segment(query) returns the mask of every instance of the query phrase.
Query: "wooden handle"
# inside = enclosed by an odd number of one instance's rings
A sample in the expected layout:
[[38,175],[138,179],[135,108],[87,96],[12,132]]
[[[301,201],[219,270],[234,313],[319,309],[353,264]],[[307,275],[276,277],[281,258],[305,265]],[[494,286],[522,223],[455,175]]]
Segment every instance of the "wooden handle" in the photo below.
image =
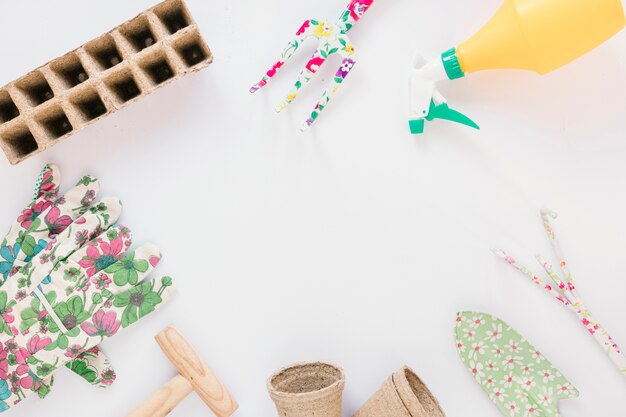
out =
[[126,417],[163,417],[167,415],[185,398],[193,391],[193,387],[190,382],[180,375],[178,375],[169,382],[158,390],[151,396],[129,413]]
[[178,371],[193,387],[196,392],[215,414],[219,417],[229,417],[237,410],[238,405],[225,386],[205,363],[197,352],[178,330],[173,325],[169,325],[155,337],[157,342],[168,358],[174,365]]

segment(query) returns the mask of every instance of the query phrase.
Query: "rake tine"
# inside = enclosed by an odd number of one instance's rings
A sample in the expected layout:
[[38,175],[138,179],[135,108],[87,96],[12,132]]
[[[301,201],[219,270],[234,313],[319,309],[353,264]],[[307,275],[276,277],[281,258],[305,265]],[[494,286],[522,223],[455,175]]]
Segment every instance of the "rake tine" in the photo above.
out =
[[279,59],[266,73],[261,80],[250,88],[250,93],[254,93],[263,87],[275,76],[278,71],[296,52],[306,39],[313,35],[313,31],[311,28],[310,20],[306,20],[303,24],[294,37],[283,50]]
[[342,63],[328,88],[324,92],[320,100],[315,107],[309,118],[302,126],[300,130],[304,132],[312,125],[337,91],[345,79],[351,71],[356,61],[343,53],[344,58]]
[[288,106],[297,96],[301,88],[309,82],[317,72],[321,66],[325,63],[326,59],[320,56],[319,50],[316,50],[311,58],[307,63],[304,69],[300,73],[296,82],[293,88],[285,98],[284,100],[280,102],[276,108],[276,112],[280,112]]

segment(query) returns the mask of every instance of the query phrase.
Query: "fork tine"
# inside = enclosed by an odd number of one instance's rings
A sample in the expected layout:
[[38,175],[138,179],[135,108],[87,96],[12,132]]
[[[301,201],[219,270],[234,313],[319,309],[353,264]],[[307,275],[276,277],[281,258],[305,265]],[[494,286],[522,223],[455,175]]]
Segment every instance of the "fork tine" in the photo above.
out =
[[270,79],[274,77],[280,68],[292,57],[302,44],[308,37],[312,36],[311,21],[307,19],[297,32],[295,36],[283,50],[279,59],[266,73],[261,80],[250,88],[249,92],[254,93],[266,85]]
[[300,73],[296,82],[293,88],[285,98],[284,100],[280,102],[276,108],[276,112],[280,112],[295,99],[301,88],[309,82],[324,63],[327,60],[321,56],[319,49],[316,50],[311,58],[307,63],[304,69]]
[[300,130],[304,132],[312,125],[337,91],[354,66],[356,62],[354,59],[344,55],[342,63],[329,86],[324,92],[320,100],[315,107],[309,118],[302,126]]

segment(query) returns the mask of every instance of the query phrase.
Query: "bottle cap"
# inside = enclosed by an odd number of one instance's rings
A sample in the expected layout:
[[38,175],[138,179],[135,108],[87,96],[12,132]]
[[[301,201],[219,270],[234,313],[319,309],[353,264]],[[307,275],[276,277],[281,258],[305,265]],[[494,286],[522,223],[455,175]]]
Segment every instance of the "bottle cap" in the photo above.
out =
[[459,62],[456,52],[456,48],[452,48],[442,54],[442,59],[445,70],[447,75],[450,80],[453,80],[464,77],[464,73]]

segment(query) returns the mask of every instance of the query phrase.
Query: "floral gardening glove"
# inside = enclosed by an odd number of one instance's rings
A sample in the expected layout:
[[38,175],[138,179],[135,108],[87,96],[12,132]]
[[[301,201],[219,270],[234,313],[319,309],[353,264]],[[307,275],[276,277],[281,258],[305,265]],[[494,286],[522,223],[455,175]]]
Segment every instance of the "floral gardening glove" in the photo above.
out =
[[[0,247],[0,290],[6,280],[16,273],[18,269],[47,246],[49,241],[62,232],[76,219],[88,210],[99,190],[98,180],[88,176],[81,179],[75,187],[62,197],[58,196],[60,177],[59,170],[55,165],[49,164],[44,167],[37,181],[32,203],[20,213]],[[97,348],[85,353],[67,365],[71,369],[91,383],[97,380],[90,374],[96,370],[111,370],[108,360]],[[11,336],[19,332],[13,324],[15,319],[13,312],[16,302],[9,300],[6,293],[0,293],[0,315],[4,318],[0,322],[0,333]],[[42,382],[42,387],[39,391],[40,395],[45,395],[52,384],[52,379]],[[102,219],[108,223],[116,219]]]
[[[37,381],[46,378],[78,355],[91,349],[107,338],[117,333],[120,328],[126,328],[153,311],[173,295],[172,280],[168,277],[148,281],[147,276],[160,260],[160,252],[152,245],[145,245],[133,252],[126,253],[131,243],[131,233],[126,227],[118,226],[102,233],[76,251],[67,250],[73,243],[74,232],[61,235],[52,249],[45,249],[17,273],[21,288],[26,288],[20,297],[29,306],[23,310],[16,322],[20,332],[13,337],[0,339],[0,410],[9,408],[37,390]],[[90,219],[83,224],[93,223]]]

